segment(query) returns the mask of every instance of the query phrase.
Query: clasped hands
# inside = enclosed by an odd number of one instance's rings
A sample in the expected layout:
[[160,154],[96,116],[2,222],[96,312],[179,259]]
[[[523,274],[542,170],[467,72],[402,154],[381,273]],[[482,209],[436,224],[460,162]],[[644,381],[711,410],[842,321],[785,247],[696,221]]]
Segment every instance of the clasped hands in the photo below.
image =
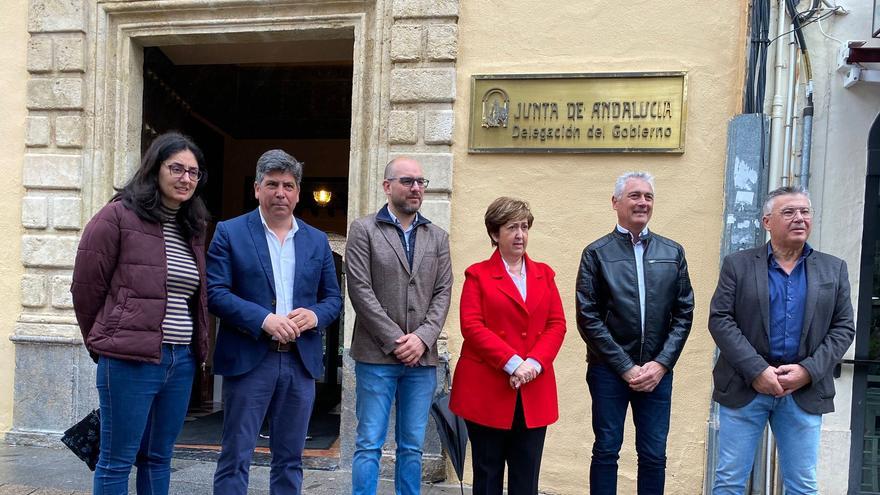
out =
[[297,308],[284,316],[273,314],[268,315],[263,323],[262,329],[280,343],[284,344],[294,341],[305,331],[314,328],[317,323],[317,318],[314,312],[305,308]]
[[414,367],[418,365],[420,358],[427,349],[425,344],[415,333],[410,333],[402,336],[395,340],[396,347],[393,352],[396,358],[409,367]]
[[665,366],[655,361],[650,361],[641,366],[635,365],[625,372],[622,377],[633,391],[642,392],[652,392],[668,370]]
[[752,386],[757,392],[779,398],[788,395],[810,383],[811,377],[808,371],[802,366],[798,364],[787,364],[777,367],[769,366],[762,371],[752,382]]
[[515,372],[509,376],[509,383],[512,389],[517,389],[523,385],[535,379],[539,375],[537,368],[527,361],[523,361],[514,371]]

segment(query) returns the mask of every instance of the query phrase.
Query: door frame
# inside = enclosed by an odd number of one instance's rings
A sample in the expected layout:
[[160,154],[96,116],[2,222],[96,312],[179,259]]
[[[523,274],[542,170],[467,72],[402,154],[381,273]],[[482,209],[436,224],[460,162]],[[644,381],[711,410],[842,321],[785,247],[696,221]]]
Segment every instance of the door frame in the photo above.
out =
[[353,38],[352,117],[349,168],[349,193],[348,216],[354,218],[381,193],[373,177],[377,168],[375,146],[380,132],[375,116],[383,114],[382,99],[369,96],[382,75],[382,45],[373,41],[374,23],[382,23],[383,17],[369,4],[333,3],[318,7],[281,1],[270,1],[244,7],[240,2],[219,3],[209,10],[200,4],[183,0],[169,3],[161,11],[145,10],[136,2],[100,2],[90,32],[102,34],[95,38],[94,69],[87,93],[94,106],[93,127],[87,131],[93,136],[94,147],[86,153],[86,167],[89,171],[83,189],[83,210],[88,217],[106,202],[115,189],[125,184],[140,160],[140,149],[143,93],[143,48],[149,46],[243,42],[264,42],[315,39]]
[[866,175],[863,229],[859,275],[859,292],[857,302],[857,315],[853,365],[853,378],[851,418],[850,467],[848,493],[861,493],[863,449],[862,433],[865,427],[865,404],[868,370],[871,365],[869,353],[870,330],[872,310],[873,274],[875,259],[875,244],[880,238],[880,170],[880,115],[877,115],[870,129],[867,146],[867,171]]

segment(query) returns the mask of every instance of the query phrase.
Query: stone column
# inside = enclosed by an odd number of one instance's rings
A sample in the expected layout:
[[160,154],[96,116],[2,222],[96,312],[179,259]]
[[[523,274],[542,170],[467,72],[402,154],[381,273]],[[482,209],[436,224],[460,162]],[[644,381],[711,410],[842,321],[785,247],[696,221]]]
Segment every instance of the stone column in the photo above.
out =
[[23,165],[23,185],[25,189],[22,212],[22,262],[26,270],[22,280],[22,310],[11,339],[16,344],[13,429],[5,437],[11,443],[54,444],[60,433],[98,404],[94,386],[94,365],[82,347],[80,334],[73,315],[70,291],[71,271],[83,218],[81,189],[83,184],[86,135],[83,115],[85,107],[84,77],[87,69],[84,49],[87,17],[86,1],[81,0],[31,0],[28,25],[30,35],[27,58],[28,64],[26,154]]
[[[415,158],[421,163],[430,182],[421,210],[432,222],[448,231],[450,226],[453,159],[451,147],[453,132],[453,104],[456,98],[457,21],[459,9],[457,0],[393,0],[383,39],[387,51],[385,58],[391,69],[385,74],[388,102],[381,105],[388,110],[381,127],[380,138],[387,159],[405,155]],[[341,465],[348,469],[351,464],[356,433],[354,362],[346,355],[344,365],[341,432]],[[423,477],[430,482],[446,479],[446,463],[434,423],[430,420],[424,447]],[[381,477],[394,478],[394,420],[392,416],[381,464]],[[448,363],[447,337],[444,330],[438,343],[442,363],[438,368],[438,392],[446,387]],[[383,162],[376,167],[385,167]],[[381,177],[381,168],[376,177]]]

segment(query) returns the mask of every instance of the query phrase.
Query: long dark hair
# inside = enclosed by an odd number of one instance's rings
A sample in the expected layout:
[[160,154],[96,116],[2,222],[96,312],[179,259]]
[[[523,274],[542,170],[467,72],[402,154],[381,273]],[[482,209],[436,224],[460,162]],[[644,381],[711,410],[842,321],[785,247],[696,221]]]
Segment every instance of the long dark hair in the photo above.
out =
[[207,171],[203,153],[189,137],[172,131],[160,135],[154,139],[144,154],[138,170],[125,186],[117,191],[111,201],[121,200],[125,206],[135,212],[142,220],[160,223],[162,219],[161,208],[161,193],[158,183],[158,176],[161,165],[174,154],[186,150],[192,152],[203,174],[198,182],[192,197],[181,204],[177,214],[176,220],[182,234],[188,239],[197,236],[203,235],[209,218],[209,214],[200,194],[207,181]]

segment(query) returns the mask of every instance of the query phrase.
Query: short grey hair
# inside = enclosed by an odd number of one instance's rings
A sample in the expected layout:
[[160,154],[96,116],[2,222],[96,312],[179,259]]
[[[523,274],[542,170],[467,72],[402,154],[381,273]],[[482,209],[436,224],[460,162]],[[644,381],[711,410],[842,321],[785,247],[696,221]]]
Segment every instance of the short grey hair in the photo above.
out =
[[255,181],[257,184],[261,183],[264,176],[270,172],[280,171],[292,174],[299,188],[302,179],[304,163],[299,161],[294,157],[280,149],[274,149],[265,152],[257,161],[255,176]]
[[627,172],[618,177],[615,183],[613,195],[618,200],[622,198],[627,181],[631,179],[640,179],[650,184],[653,193],[655,187],[654,180],[654,176],[648,172],[643,171],[634,172]]
[[762,211],[763,215],[765,216],[769,215],[772,211],[776,198],[787,195],[804,195],[811,204],[810,192],[802,186],[798,185],[799,186],[786,186],[780,187],[769,192],[766,197],[763,204]]

